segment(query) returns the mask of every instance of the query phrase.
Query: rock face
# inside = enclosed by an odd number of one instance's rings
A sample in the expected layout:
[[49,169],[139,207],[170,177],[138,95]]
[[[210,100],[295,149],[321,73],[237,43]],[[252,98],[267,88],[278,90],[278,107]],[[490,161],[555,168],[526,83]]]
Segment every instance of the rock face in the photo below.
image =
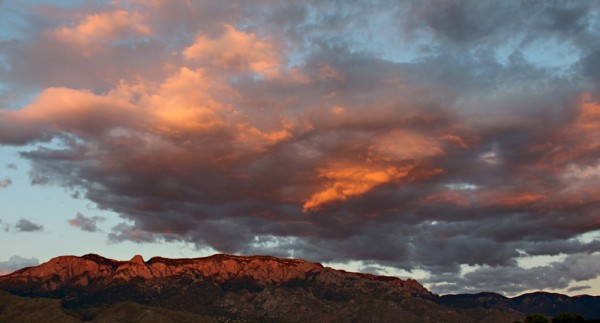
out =
[[7,290],[24,287],[30,292],[40,294],[56,292],[65,289],[82,287],[101,288],[117,282],[125,283],[138,279],[150,280],[162,278],[186,278],[198,281],[210,281],[220,284],[245,281],[251,282],[260,288],[298,282],[316,282],[326,284],[341,284],[347,281],[352,281],[355,287],[367,288],[376,286],[388,288],[392,291],[403,295],[430,298],[434,295],[414,280],[403,280],[399,278],[347,272],[324,267],[320,264],[294,259],[285,259],[266,256],[238,256],[221,254],[203,258],[183,259],[172,259],[155,257],[146,262],[138,254],[129,261],[118,261],[91,254],[80,257],[72,256],[60,256],[36,267],[26,268],[5,276],[0,276],[0,288]]
[[0,278],[0,289],[22,296],[59,298],[63,311],[83,321],[100,321],[114,309],[144,313],[147,309],[155,312],[184,317],[192,315],[216,321],[242,320],[246,322],[259,321],[314,322],[510,322],[524,318],[520,312],[490,308],[452,308],[435,302],[440,299],[414,280],[403,280],[399,278],[347,272],[328,268],[316,263],[293,259],[283,259],[266,256],[248,256],[216,255],[204,258],[184,259],[171,259],[156,257],[146,261],[139,255],[128,261],[116,261],[92,254],[81,257],[69,256],[58,257],[38,266],[23,269]]

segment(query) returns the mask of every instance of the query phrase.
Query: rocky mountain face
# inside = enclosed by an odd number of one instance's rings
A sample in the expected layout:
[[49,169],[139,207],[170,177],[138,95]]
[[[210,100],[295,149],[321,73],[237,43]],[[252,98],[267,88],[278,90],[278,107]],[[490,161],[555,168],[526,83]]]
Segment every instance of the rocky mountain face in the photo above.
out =
[[[516,307],[504,299],[485,301],[480,298],[467,296],[463,299],[435,295],[415,281],[383,276],[345,272],[302,260],[276,258],[268,256],[248,256],[216,255],[209,257],[189,259],[171,259],[156,257],[145,262],[139,255],[128,261],[118,261],[91,254],[82,257],[68,256],[58,257],[36,267],[25,268],[6,276],[0,276],[0,289],[11,293],[0,295],[14,300],[4,303],[0,296],[0,322],[23,321],[15,304],[39,308],[27,302],[49,302],[45,310],[53,309],[53,317],[68,316],[74,322],[123,320],[113,315],[127,318],[154,312],[161,322],[220,322],[224,321],[257,322],[305,322],[309,321],[340,322],[508,322],[522,320],[528,310],[528,306]],[[29,315],[35,315],[35,311],[23,310]]]
[[342,285],[349,282],[356,288],[366,292],[372,288],[384,287],[392,294],[430,298],[434,295],[414,280],[402,280],[398,278],[347,272],[324,267],[320,264],[294,259],[284,259],[267,256],[254,256],[250,257],[227,255],[216,255],[209,257],[189,259],[171,259],[155,257],[146,262],[138,255],[128,261],[118,261],[91,254],[82,257],[68,256],[61,256],[35,267],[22,269],[9,275],[0,277],[0,287],[13,292],[39,295],[68,294],[70,290],[98,290],[112,286],[117,282],[121,284],[142,280],[168,280],[172,278],[191,280],[195,282],[212,282],[222,286],[238,286],[253,290],[278,285],[289,285],[312,282],[325,285]]

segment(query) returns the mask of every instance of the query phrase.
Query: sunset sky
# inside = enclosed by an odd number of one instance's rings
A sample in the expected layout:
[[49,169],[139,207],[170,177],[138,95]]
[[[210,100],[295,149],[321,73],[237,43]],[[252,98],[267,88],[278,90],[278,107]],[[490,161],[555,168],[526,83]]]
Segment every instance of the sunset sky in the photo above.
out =
[[414,278],[436,293],[492,291],[513,295],[537,289],[571,294],[600,294],[600,3],[592,1],[298,1],[253,0],[245,1],[144,0],[120,1],[0,0],[0,274],[62,255],[94,253],[124,261],[139,253],[146,257],[199,257],[214,253],[259,254],[299,258],[349,270]]

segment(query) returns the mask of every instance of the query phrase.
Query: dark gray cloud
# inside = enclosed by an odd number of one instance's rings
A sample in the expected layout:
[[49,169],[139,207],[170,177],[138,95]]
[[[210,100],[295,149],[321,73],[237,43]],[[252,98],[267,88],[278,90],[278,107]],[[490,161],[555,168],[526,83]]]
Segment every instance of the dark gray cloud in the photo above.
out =
[[[447,50],[492,49],[506,45],[521,48],[529,46],[536,41],[555,38],[561,41],[572,42],[577,46],[586,47],[591,46],[584,41],[593,40],[591,32],[596,28],[593,17],[598,11],[597,5],[590,3],[583,3],[574,1],[546,2],[514,1],[505,1],[501,3],[493,1],[464,1],[460,0],[441,3],[433,1],[415,1],[410,5],[409,14],[405,15],[409,31],[417,32],[429,31],[435,38],[434,44],[439,44],[438,50]],[[595,45],[599,44],[594,40]]]
[[[23,17],[32,24],[30,37],[0,42],[9,69],[0,73],[1,80],[25,92],[42,89],[33,102],[16,111],[0,110],[0,144],[31,146],[20,154],[32,163],[31,184],[63,186],[94,202],[101,209],[117,212],[124,220],[108,233],[109,242],[184,241],[226,252],[288,256],[326,262],[362,261],[367,271],[384,266],[431,272],[434,291],[495,290],[510,293],[536,288],[563,288],[594,275],[582,271],[585,253],[595,260],[599,242],[581,243],[579,235],[600,230],[598,179],[600,175],[600,95],[595,57],[600,48],[595,20],[599,7],[588,2],[472,1],[405,1],[352,1],[343,3],[275,1],[248,1],[235,5],[208,1],[182,2],[156,1],[134,4],[115,29],[75,28],[86,24],[86,14],[97,14],[95,20],[119,13],[111,5],[82,6],[77,16],[68,9],[55,9],[74,19],[68,23],[49,14],[38,22],[35,10]],[[563,262],[533,269],[521,269],[519,258],[526,256],[568,255]],[[69,223],[86,231],[98,231],[99,218],[77,214]],[[97,33],[98,44],[88,47],[86,30]],[[480,268],[461,276],[465,265]],[[50,139],[61,144],[46,145]]]
[[467,273],[462,278],[457,278],[453,275],[449,276],[439,275],[423,280],[429,283],[441,293],[447,293],[464,292],[469,293],[493,290],[511,295],[525,290],[566,289],[570,283],[593,279],[599,276],[600,270],[600,253],[592,254],[572,254],[562,261],[553,262],[546,266],[535,267],[526,269],[512,266],[508,267],[500,266],[494,267],[486,266]]
[[98,216],[94,216],[88,217],[83,214],[78,212],[74,218],[67,221],[69,225],[80,229],[84,231],[91,232],[102,232],[102,230],[98,227],[98,223],[103,222],[106,220],[104,217]]
[[[129,225],[125,223],[120,223],[112,228],[112,232],[108,234],[108,238],[110,242],[115,242],[132,241],[138,243],[151,242],[155,242],[156,240],[155,236],[149,231],[137,229],[135,226]],[[166,237],[162,237],[166,240],[170,240]]]
[[575,292],[588,289],[592,287],[588,285],[578,285],[580,286],[575,286],[568,288],[568,291],[571,292]]
[[39,260],[35,258],[24,258],[20,256],[14,255],[10,257],[8,261],[0,261],[0,274],[6,274],[17,270],[22,268],[27,267],[35,266],[39,264]]
[[553,241],[545,241],[532,243],[523,250],[526,254],[535,256],[536,255],[552,255],[550,256],[558,255],[562,253],[567,254],[600,252],[600,240],[594,240],[588,243],[584,243],[578,240],[555,240]]
[[17,231],[22,232],[32,232],[41,231],[43,230],[43,226],[26,219],[22,218],[18,220],[14,226]]
[[386,269],[381,267],[375,266],[367,266],[360,268],[359,272],[372,274],[379,275],[389,275],[389,274]]
[[18,168],[17,164],[13,163],[9,163],[5,166],[9,169],[13,170],[17,170]]

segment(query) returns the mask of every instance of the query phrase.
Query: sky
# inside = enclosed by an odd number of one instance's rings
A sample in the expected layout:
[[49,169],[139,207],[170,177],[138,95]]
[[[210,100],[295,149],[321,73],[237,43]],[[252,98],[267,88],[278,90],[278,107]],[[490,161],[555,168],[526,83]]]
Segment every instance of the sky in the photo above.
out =
[[100,1],[0,0],[0,274],[62,255],[94,253],[123,261],[133,256],[198,257],[215,253],[260,254],[299,258],[349,270],[414,278],[437,294],[494,291],[510,296],[534,290],[600,295],[600,4],[592,1],[282,1],[268,0],[224,1],[160,0]]

